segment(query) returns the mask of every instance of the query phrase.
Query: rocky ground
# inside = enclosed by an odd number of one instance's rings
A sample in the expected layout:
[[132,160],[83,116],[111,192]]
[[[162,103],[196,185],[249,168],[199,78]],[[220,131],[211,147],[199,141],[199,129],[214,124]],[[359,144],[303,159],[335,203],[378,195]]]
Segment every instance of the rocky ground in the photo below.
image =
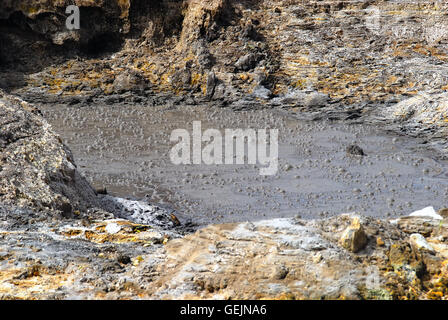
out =
[[[405,217],[390,221],[347,214],[325,219],[303,220],[298,217],[243,223],[212,225],[191,233],[170,213],[146,203],[98,195],[79,174],[69,156],[70,152],[35,108],[17,98],[2,93],[0,101],[3,122],[2,129],[2,204],[0,208],[0,295],[2,299],[217,299],[443,299],[447,293],[448,226],[445,221],[446,209],[437,214],[428,210],[421,216]],[[69,178],[64,178],[66,163],[71,163]],[[13,165],[19,165],[21,169],[11,170]],[[138,220],[144,211],[145,220]]]
[[78,171],[72,153],[43,117],[37,105],[62,105],[80,108],[86,105],[124,103],[137,106],[211,105],[232,110],[285,109],[297,118],[358,121],[419,138],[419,142],[436,148],[443,159],[447,151],[448,98],[446,2],[442,1],[405,0],[325,1],[248,1],[209,0],[173,1],[118,0],[114,1],[76,1],[81,9],[82,25],[79,31],[66,31],[65,10],[70,1],[7,1],[0,2],[0,89],[0,124],[0,299],[162,299],[183,298],[256,299],[445,299],[448,294],[446,208],[435,214],[428,208],[424,216],[403,217],[393,220],[347,214],[321,219],[304,220],[299,217],[207,226],[198,230],[180,222],[172,212],[149,203],[104,195],[104,190],[95,190]]

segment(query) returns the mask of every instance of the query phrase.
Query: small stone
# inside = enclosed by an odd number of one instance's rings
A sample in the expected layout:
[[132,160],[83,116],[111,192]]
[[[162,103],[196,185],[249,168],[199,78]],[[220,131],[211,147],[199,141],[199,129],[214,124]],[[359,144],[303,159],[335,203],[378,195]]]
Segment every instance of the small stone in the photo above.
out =
[[63,217],[67,218],[71,217],[72,211],[73,211],[72,207],[70,203],[65,202],[61,204],[60,203],[59,209],[61,210],[62,214]]
[[110,223],[106,226],[105,231],[110,234],[114,234],[118,233],[121,229],[121,226],[115,223]]
[[346,148],[347,155],[348,154],[360,156],[365,156],[365,154],[362,148],[357,145],[351,145]]
[[248,54],[238,59],[239,60],[235,63],[235,67],[239,70],[244,71],[248,71],[254,68],[256,65],[258,61],[258,56],[252,53],[250,54]]
[[133,92],[143,91],[147,86],[145,77],[140,73],[134,70],[129,70],[118,74],[113,83],[113,88],[115,92],[119,93],[123,93],[129,91],[135,91]]
[[138,256],[132,261],[132,265],[134,266],[138,266],[144,259],[142,256]]
[[327,105],[329,100],[329,96],[327,94],[319,93],[310,93],[312,94],[307,94],[305,98],[304,97],[303,105],[308,108],[317,107],[322,107]]
[[323,259],[322,254],[318,253],[314,255],[312,259],[313,263],[316,264],[320,263]]
[[439,210],[438,213],[438,214],[444,218],[447,218],[448,216],[448,208],[443,208]]
[[382,247],[386,244],[385,243],[382,239],[381,237],[377,237],[376,241],[377,245],[377,246]]
[[363,249],[367,243],[367,236],[360,222],[358,217],[355,217],[352,221],[352,223],[343,233],[338,243],[343,247],[355,253]]
[[120,255],[117,257],[117,261],[120,263],[124,264],[128,264],[132,262],[130,257],[126,255]]
[[419,251],[426,251],[431,253],[435,253],[435,251],[433,248],[426,240],[421,234],[415,233],[410,236],[410,243],[413,248],[418,250]]
[[87,227],[91,225],[91,221],[89,219],[85,218],[83,218],[82,220],[81,218],[81,222],[80,220],[82,226]]
[[282,266],[278,266],[274,267],[272,274],[271,273],[271,278],[276,280],[280,280],[284,279],[288,275],[289,271],[285,266],[281,265]]
[[102,195],[107,195],[108,193],[107,189],[105,188],[107,187],[103,187],[95,189],[96,193]]
[[215,88],[217,83],[217,79],[215,73],[212,71],[210,71],[207,78],[206,95],[210,100],[214,94]]

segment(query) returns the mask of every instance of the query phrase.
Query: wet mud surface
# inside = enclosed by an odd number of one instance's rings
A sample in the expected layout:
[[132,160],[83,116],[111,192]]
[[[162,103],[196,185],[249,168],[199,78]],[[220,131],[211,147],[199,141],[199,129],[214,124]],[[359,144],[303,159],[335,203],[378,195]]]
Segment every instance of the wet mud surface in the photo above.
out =
[[[330,217],[345,212],[358,212],[364,215],[382,218],[406,215],[427,206],[444,207],[448,200],[448,165],[436,153],[408,137],[388,134],[373,126],[338,122],[298,120],[284,112],[269,110],[234,111],[208,106],[165,106],[149,107],[120,104],[108,105],[75,106],[57,105],[41,107],[42,112],[62,139],[72,150],[79,169],[96,188],[106,188],[110,195],[143,199],[174,211],[182,223],[189,220],[199,225],[295,216],[306,218]],[[173,129],[185,129],[192,133],[192,121],[201,121],[203,131],[209,128],[220,129],[224,134],[224,129],[279,129],[279,170],[274,176],[260,176],[258,165],[173,165],[168,154],[176,142],[170,142],[170,135]],[[365,156],[350,154],[351,145],[360,146]]]

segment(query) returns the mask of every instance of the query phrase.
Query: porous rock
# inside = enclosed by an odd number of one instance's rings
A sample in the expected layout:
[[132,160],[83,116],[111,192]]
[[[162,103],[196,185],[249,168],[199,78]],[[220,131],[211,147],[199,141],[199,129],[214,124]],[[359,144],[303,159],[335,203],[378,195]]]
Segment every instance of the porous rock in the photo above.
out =
[[341,237],[339,242],[341,246],[355,253],[363,249],[367,242],[367,236],[362,226],[358,217],[354,217],[352,221],[351,225],[345,230]]
[[71,152],[62,142],[59,136],[53,132],[46,120],[39,114],[39,110],[22,100],[4,93],[0,91],[0,199],[3,203],[55,209],[60,210],[67,214],[75,210],[84,210],[98,204],[96,194],[88,182],[78,172]]

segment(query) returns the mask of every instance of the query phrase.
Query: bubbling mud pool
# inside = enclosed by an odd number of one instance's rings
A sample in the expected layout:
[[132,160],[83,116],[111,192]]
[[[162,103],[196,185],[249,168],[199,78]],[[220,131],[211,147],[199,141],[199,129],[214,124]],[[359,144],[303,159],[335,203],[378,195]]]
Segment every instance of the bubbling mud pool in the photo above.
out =
[[[218,223],[256,220],[299,215],[303,218],[327,217],[345,212],[353,212],[381,218],[405,215],[427,206],[433,206],[437,209],[448,206],[448,163],[437,158],[431,150],[419,145],[411,138],[385,133],[372,126],[361,124],[347,124],[336,122],[298,120],[285,113],[266,109],[235,112],[231,110],[206,106],[146,107],[117,104],[74,107],[57,105],[42,107],[42,111],[55,130],[72,150],[79,169],[95,187],[107,189],[111,195],[141,199],[174,210],[181,222],[189,220],[199,225]],[[219,130],[240,128],[279,129],[279,165],[277,175],[260,177],[258,165],[173,165],[168,154],[175,143],[169,141],[173,129],[185,129],[191,132],[193,121],[201,121],[203,130],[214,128]],[[348,155],[345,148],[355,143],[365,151],[365,156]]]

